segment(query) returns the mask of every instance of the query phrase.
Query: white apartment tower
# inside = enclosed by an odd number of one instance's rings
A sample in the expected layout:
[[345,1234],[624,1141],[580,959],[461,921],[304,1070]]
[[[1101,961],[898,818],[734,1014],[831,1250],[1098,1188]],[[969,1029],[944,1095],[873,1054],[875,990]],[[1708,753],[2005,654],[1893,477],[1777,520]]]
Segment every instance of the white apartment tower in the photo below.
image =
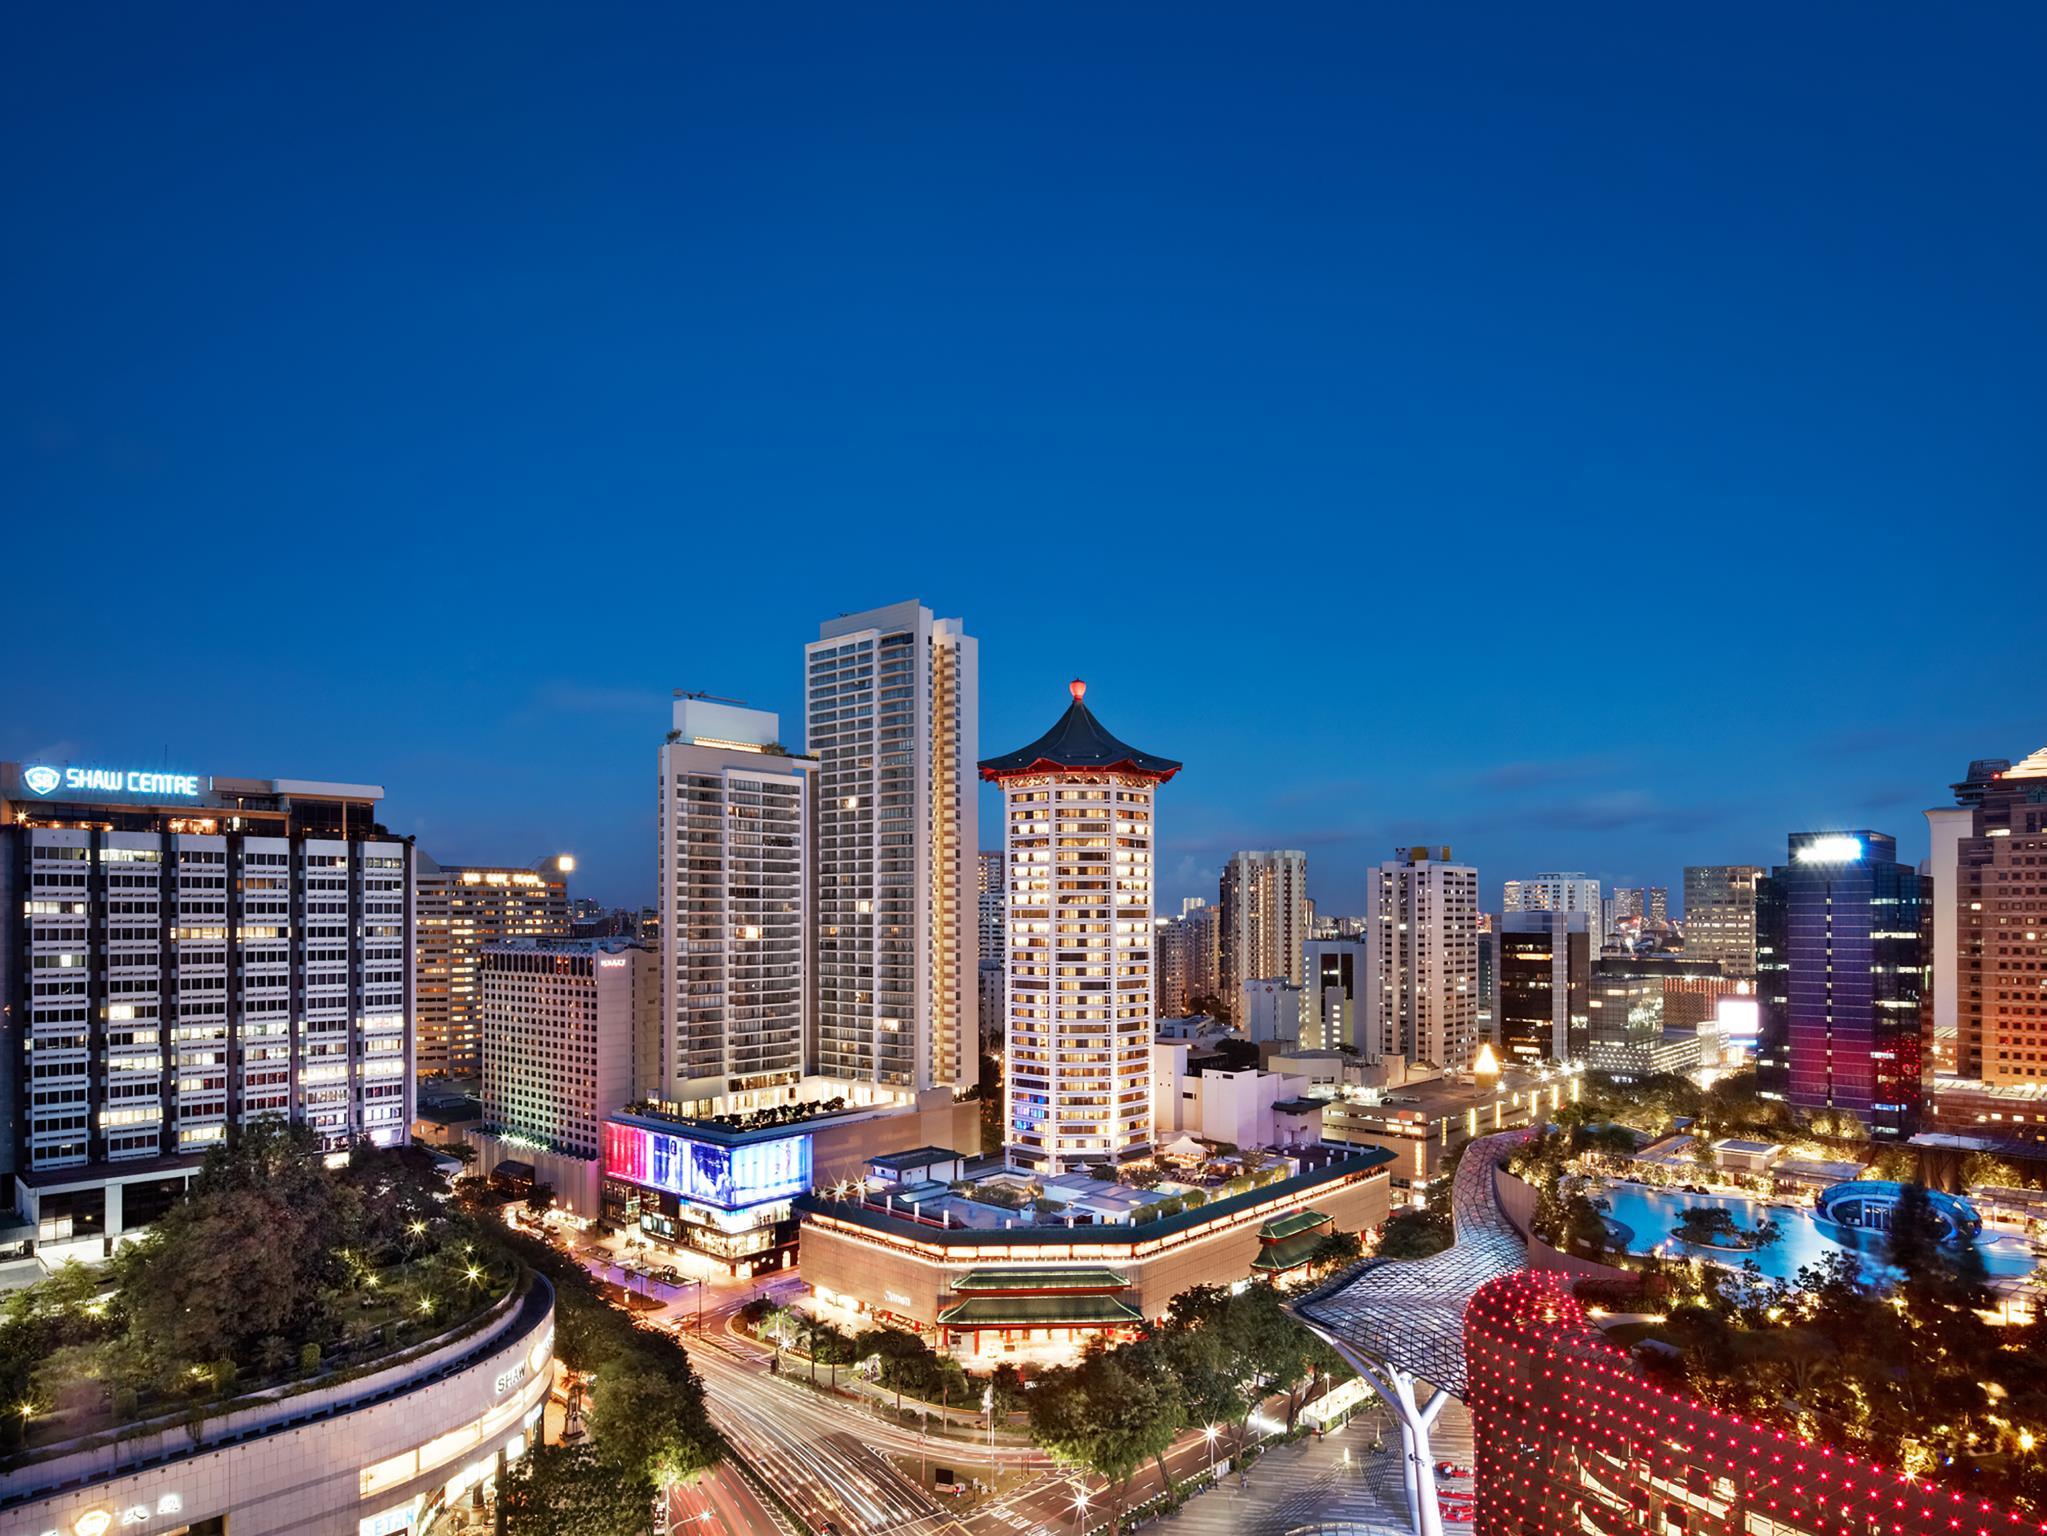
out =
[[1395,1058],[1454,1071],[1467,1068],[1477,1051],[1479,1002],[1478,970],[1479,918],[1478,876],[1475,867],[1453,863],[1447,846],[1433,859],[1427,847],[1415,847],[1369,871],[1362,979],[1356,986],[1353,1011],[1354,1043],[1368,1063]]
[[806,851],[814,763],[782,748],[776,714],[708,698],[679,695],[673,705],[673,728],[659,752],[659,915],[663,1025],[654,1049],[643,1052],[638,1093],[698,1113],[781,1100],[806,1074],[805,1005],[809,974]]
[[815,1071],[826,1078],[897,1095],[968,1086],[978,1075],[978,814],[973,766],[978,738],[978,646],[959,619],[940,619],[914,601],[830,620],[805,650],[806,749],[817,760],[815,835]]
[[1011,1165],[1050,1175],[1090,1162],[1113,1162],[1149,1150],[1154,1138],[1149,1068],[1155,1009],[1152,944],[1156,789],[1179,771],[1179,763],[1140,752],[1108,734],[1084,704],[1085,683],[1072,683],[1070,708],[1044,736],[1022,749],[981,762],[980,775],[1002,787],[1009,878],[1005,1141]]

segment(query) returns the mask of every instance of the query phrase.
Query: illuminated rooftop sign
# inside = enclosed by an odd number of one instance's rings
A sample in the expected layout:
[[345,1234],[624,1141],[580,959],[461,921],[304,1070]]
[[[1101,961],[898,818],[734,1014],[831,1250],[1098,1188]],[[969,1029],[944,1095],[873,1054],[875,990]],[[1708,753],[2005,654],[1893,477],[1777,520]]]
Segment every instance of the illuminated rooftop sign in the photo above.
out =
[[1864,844],[1859,837],[1842,835],[1818,837],[1796,849],[1795,860],[1800,863],[1842,863],[1858,861],[1864,856]]
[[46,765],[32,765],[22,769],[21,780],[25,787],[38,796],[46,797],[60,790],[79,794],[114,794],[195,798],[202,792],[199,775],[157,771],[70,767],[60,769]]

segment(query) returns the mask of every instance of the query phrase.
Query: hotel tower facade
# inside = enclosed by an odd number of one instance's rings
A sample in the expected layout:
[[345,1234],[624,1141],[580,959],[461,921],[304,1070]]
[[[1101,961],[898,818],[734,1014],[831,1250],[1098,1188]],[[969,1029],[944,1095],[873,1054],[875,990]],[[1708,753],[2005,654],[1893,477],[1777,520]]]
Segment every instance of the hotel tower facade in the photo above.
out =
[[829,620],[805,653],[806,750],[816,761],[814,1071],[825,1078],[904,1097],[941,1087],[958,1091],[977,1080],[978,821],[973,762],[978,735],[978,645],[959,619],[940,619],[914,601]]
[[1156,790],[1179,771],[1180,763],[1139,751],[1107,733],[1084,704],[1085,683],[1073,682],[1071,706],[1049,732],[1025,748],[981,762],[980,776],[1002,787],[1008,871],[1005,1110],[1005,1148],[1011,1165],[1051,1176],[1088,1162],[1115,1162],[1150,1150],[1153,1134],[1148,1060],[1155,1013],[1152,945]]

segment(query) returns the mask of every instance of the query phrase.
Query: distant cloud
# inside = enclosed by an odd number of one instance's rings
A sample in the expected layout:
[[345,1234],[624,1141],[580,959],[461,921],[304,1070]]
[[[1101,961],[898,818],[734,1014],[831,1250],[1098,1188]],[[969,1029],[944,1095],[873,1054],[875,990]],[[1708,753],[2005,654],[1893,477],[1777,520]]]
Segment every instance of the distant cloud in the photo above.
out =
[[1586,756],[1570,758],[1528,760],[1499,764],[1471,776],[1470,782],[1480,787],[1499,790],[1524,789],[1577,781],[1614,773],[1620,766],[1618,760],[1610,757]]
[[1627,790],[1581,797],[1526,813],[1531,819],[1564,828],[1603,831],[1630,829],[1663,832],[1690,832],[1721,821],[1723,814],[1719,808],[1707,805],[1670,806],[1645,791]]

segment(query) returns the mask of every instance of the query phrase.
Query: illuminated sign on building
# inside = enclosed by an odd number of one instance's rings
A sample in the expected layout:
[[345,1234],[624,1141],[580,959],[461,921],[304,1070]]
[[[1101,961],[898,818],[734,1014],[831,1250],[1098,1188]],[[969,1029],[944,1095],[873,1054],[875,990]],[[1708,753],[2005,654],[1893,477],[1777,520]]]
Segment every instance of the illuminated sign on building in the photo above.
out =
[[1796,850],[1796,861],[1802,863],[1841,863],[1854,862],[1862,858],[1865,850],[1861,839],[1853,836],[1822,836],[1805,843]]
[[38,796],[48,796],[61,788],[70,792],[173,796],[194,799],[201,793],[199,775],[153,771],[69,767],[61,770],[45,765],[32,765],[21,771],[22,784]]
[[811,1138],[805,1133],[732,1146],[610,1120],[605,1124],[605,1175],[674,1194],[685,1200],[732,1210],[788,1199],[810,1191],[812,1170]]

